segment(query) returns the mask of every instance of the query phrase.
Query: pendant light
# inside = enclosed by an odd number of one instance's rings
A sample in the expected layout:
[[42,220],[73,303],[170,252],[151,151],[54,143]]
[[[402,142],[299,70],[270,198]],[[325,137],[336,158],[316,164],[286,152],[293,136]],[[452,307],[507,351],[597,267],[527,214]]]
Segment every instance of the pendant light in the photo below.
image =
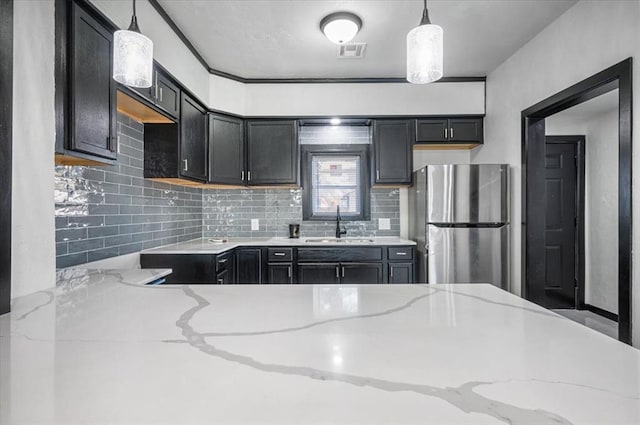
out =
[[443,30],[440,26],[432,24],[429,18],[427,7],[427,0],[424,0],[424,7],[422,19],[419,26],[411,30],[407,35],[407,80],[411,83],[418,84],[431,83],[443,77]]
[[114,33],[114,52],[113,77],[117,82],[131,87],[142,88],[146,88],[151,87],[152,83],[153,67],[153,42],[147,37],[141,33],[137,23],[136,10],[136,0],[133,0],[133,16],[128,30],[119,30]]

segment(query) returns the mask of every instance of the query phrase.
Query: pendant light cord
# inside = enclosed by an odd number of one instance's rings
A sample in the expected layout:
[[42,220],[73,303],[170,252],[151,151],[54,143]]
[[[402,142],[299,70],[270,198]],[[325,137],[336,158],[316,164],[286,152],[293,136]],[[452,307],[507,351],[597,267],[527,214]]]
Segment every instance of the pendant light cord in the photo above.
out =
[[130,31],[134,31],[139,33],[141,32],[138,26],[137,20],[136,9],[136,0],[133,0],[133,13],[131,23],[128,29]]
[[421,25],[426,25],[431,24],[431,22],[429,18],[427,6],[427,0],[424,0],[424,6],[422,18],[420,24]]
[[[133,16],[136,17],[136,0],[133,0]],[[425,9],[426,7],[426,0],[425,1]]]

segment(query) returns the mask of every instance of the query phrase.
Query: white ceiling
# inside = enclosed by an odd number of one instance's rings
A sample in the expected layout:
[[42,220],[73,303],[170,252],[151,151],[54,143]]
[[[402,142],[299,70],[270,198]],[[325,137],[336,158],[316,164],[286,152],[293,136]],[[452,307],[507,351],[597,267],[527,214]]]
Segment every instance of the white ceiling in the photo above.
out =
[[[405,35],[420,22],[422,9],[422,0],[359,1],[319,0],[159,0],[162,6],[195,46],[212,68],[247,78],[348,78],[405,77],[406,59]],[[428,5],[432,22],[443,27],[445,40],[445,76],[485,76],[576,2],[574,0],[431,0]],[[364,59],[336,59],[336,46],[327,40],[319,29],[319,22],[325,15],[337,11],[351,11],[363,19],[363,28],[353,41],[368,43]]]

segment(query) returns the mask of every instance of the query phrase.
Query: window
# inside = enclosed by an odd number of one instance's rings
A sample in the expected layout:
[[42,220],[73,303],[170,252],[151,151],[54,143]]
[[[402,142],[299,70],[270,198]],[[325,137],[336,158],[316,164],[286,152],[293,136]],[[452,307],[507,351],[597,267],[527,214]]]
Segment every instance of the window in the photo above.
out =
[[335,220],[338,205],[342,220],[365,220],[369,218],[369,193],[367,155],[367,147],[362,147],[346,150],[324,146],[306,147],[304,166],[303,187],[303,219],[308,220]]

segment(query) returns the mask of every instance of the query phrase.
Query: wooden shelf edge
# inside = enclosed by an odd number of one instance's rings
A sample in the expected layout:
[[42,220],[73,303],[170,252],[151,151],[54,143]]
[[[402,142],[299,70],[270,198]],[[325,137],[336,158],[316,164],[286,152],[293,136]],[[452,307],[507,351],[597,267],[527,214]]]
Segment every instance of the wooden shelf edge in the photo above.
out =
[[112,165],[112,162],[102,162],[73,156],[62,154],[55,154],[54,159],[54,165],[75,166],[103,166]]
[[172,124],[176,122],[174,121],[119,90],[117,92],[117,111],[125,115],[138,122],[149,124]]
[[475,143],[460,143],[452,144],[454,143],[444,144],[422,144],[416,143],[412,146],[414,150],[469,150],[473,149],[477,147],[483,146],[483,144]]

